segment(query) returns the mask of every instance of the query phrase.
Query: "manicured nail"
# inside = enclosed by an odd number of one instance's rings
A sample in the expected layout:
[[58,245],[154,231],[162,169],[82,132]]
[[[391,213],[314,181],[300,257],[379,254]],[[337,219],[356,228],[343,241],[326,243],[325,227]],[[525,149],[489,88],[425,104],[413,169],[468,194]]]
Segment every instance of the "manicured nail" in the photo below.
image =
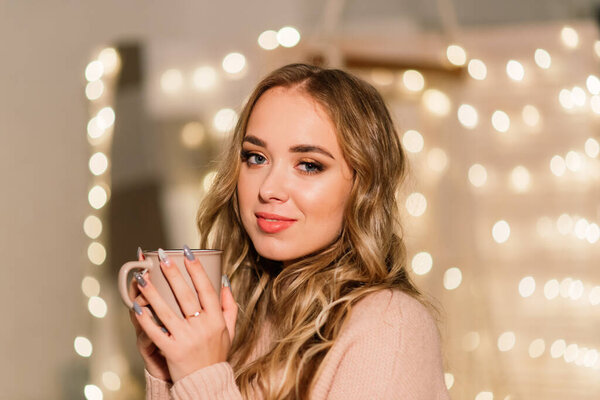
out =
[[141,287],[145,287],[147,283],[146,282],[142,276],[142,274],[138,272],[134,273],[134,275],[136,280]]
[[137,250],[137,254],[138,260],[145,260],[145,257],[141,248],[142,247],[138,247]]
[[222,286],[225,287],[230,287],[230,282],[226,274],[223,274],[222,277]]
[[195,261],[195,258],[190,249],[186,244],[185,246],[184,244],[183,249],[184,254],[189,261]]
[[165,332],[163,333],[168,333],[168,330],[163,326],[161,326],[161,331]]
[[133,307],[136,314],[138,315],[142,315],[142,310],[138,303],[134,301],[133,303]]
[[163,249],[161,248],[159,248],[158,252],[161,262],[165,264],[166,266],[170,266],[170,261],[167,255]]

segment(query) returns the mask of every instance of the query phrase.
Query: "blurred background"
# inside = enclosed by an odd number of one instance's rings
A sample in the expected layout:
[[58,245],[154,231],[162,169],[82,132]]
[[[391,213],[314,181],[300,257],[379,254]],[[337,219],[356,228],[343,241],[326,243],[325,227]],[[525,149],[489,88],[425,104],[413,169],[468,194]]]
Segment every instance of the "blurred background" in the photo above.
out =
[[209,188],[216,160],[251,88],[270,70],[293,61],[346,69],[371,82],[385,96],[410,159],[411,171],[400,197],[409,254],[408,265],[418,286],[441,306],[445,381],[453,399],[600,399],[600,185],[599,136],[600,106],[598,0],[389,0],[219,1],[0,1],[0,170],[2,186],[0,243],[3,259],[0,281],[0,399],[143,399],[143,368],[127,313],[116,293],[116,272],[123,262],[134,259],[137,245],[145,249],[197,247],[195,216],[200,199]]

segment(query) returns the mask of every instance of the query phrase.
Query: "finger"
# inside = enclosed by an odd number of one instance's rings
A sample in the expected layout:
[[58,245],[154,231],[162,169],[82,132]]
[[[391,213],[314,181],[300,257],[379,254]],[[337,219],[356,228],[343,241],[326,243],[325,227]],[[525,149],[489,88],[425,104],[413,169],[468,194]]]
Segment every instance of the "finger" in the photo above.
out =
[[161,248],[158,253],[161,260],[160,266],[167,280],[184,315],[192,315],[197,312],[202,310],[201,304],[197,294],[187,283],[178,267]]
[[204,268],[199,260],[191,252],[188,246],[184,245],[184,252],[186,255],[184,258],[184,263],[196,289],[201,304],[204,310],[209,313],[217,313],[220,309],[220,302],[216,292]]
[[225,274],[223,277],[224,286],[221,289],[221,298],[222,310],[223,314],[229,334],[232,343],[235,336],[235,330],[238,312],[238,306],[234,298],[228,281]]
[[[154,286],[148,276],[145,276],[145,284],[143,287],[138,281],[138,287],[146,299],[156,315],[168,330],[171,332],[178,328],[178,324],[182,321],[174,312],[164,300]],[[145,307],[143,307],[144,313],[151,315],[150,311]]]
[[141,314],[135,313],[135,317],[142,328],[144,332],[153,343],[162,350],[166,348],[172,341],[172,338],[164,333],[158,325],[153,321],[152,316],[150,312],[147,308],[143,308],[139,308]]

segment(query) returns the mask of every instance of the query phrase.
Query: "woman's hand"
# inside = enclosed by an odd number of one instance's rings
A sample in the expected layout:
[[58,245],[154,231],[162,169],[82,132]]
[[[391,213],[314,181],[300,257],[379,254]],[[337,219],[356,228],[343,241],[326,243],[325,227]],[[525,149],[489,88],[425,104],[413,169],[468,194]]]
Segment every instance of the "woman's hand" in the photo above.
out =
[[188,286],[176,265],[174,265],[162,251],[161,268],[170,285],[183,313],[187,317],[181,318],[169,307],[158,293],[150,280],[144,275],[146,285],[138,287],[168,331],[164,332],[153,320],[148,309],[140,309],[141,313],[136,312],[135,317],[144,331],[165,357],[170,375],[174,382],[197,370],[226,360],[233,341],[238,307],[227,284],[221,288],[221,299],[219,299],[201,263],[193,256],[188,247],[184,246],[186,256],[183,260],[196,290]]
[[[137,338],[136,344],[144,362],[145,369],[154,377],[166,381],[170,381],[171,379],[165,358],[160,352],[159,348],[153,342],[142,328],[136,317],[134,310],[130,310],[130,318],[135,329]],[[136,279],[132,279],[129,289],[130,299],[135,296],[135,302],[141,307],[146,307],[148,303],[144,296],[139,291]],[[144,260],[144,256],[142,252],[138,250],[138,260]]]

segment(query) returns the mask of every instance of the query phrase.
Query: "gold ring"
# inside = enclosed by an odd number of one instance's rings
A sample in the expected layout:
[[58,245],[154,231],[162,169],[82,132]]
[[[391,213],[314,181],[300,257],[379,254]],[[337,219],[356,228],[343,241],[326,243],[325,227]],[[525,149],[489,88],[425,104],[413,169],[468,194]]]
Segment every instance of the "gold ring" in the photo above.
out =
[[191,318],[199,316],[201,313],[200,311],[196,311],[195,313],[191,315],[187,315],[186,318]]

